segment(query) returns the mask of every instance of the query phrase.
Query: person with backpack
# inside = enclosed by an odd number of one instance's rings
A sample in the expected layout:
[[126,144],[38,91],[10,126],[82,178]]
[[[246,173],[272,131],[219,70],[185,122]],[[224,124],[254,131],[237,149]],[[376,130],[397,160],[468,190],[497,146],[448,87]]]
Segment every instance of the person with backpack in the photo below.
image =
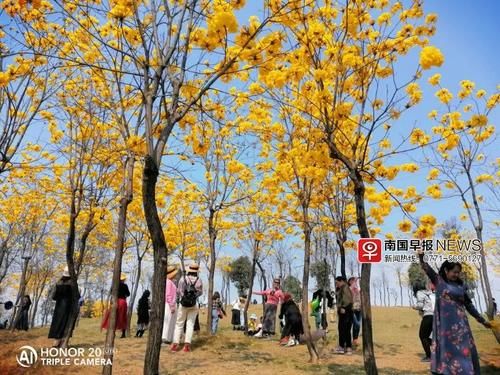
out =
[[334,299],[328,290],[324,290],[320,288],[312,294],[311,308],[311,314],[309,314],[315,318],[315,323],[316,329],[326,329],[328,325],[326,314],[326,309],[323,305],[323,301],[326,301],[326,307],[333,308]]
[[191,352],[191,342],[193,334],[195,322],[199,309],[197,303],[198,297],[202,295],[203,291],[202,281],[199,278],[199,265],[193,264],[195,265],[190,265],[186,271],[187,275],[181,278],[178,285],[177,292],[180,304],[179,306],[174,334],[173,342],[171,348],[171,352],[177,352],[180,348],[180,338],[184,327],[184,323],[186,323],[186,331],[183,352]]
[[422,359],[422,362],[431,362],[431,349],[432,339],[430,338],[432,331],[433,320],[435,304],[435,300],[434,287],[432,283],[428,284],[427,289],[423,288],[422,289],[418,288],[414,289],[414,295],[417,300],[416,305],[414,309],[418,310],[422,318],[419,331],[419,336],[426,356]]

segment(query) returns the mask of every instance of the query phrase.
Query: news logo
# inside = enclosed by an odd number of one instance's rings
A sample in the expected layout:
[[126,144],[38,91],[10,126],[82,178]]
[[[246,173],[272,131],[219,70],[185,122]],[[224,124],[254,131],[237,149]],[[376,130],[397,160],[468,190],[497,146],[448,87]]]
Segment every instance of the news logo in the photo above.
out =
[[380,263],[382,260],[382,240],[375,238],[362,238],[358,240],[357,245],[358,263]]

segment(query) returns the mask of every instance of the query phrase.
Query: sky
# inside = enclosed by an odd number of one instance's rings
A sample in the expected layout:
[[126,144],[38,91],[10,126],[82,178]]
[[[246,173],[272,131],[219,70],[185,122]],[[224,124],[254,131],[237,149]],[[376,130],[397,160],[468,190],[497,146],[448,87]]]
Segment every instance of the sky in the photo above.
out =
[[[420,81],[424,96],[422,103],[403,115],[397,125],[409,128],[413,125],[426,129],[431,128],[427,116],[429,111],[436,108],[435,89],[426,82],[428,77],[436,73],[442,74],[441,84],[454,92],[458,91],[460,81],[466,79],[476,83],[476,88],[482,88],[491,94],[500,82],[500,70],[497,65],[500,58],[500,43],[498,37],[500,30],[498,19],[500,12],[500,1],[494,0],[471,1],[467,0],[426,0],[423,6],[425,13],[438,13],[437,31],[431,40],[431,44],[439,48],[445,56],[445,62],[440,68],[426,71]],[[429,212],[437,217],[438,221],[444,222],[454,216],[458,218],[463,212],[461,202],[455,199],[445,200],[424,200],[418,207],[416,217]],[[402,186],[415,185],[419,191],[424,191],[427,186],[427,169],[422,169],[417,174],[404,174],[404,178],[397,178],[393,184]],[[398,68],[398,73],[405,77],[415,71],[415,63],[418,59],[418,51],[414,51]],[[396,208],[381,228],[383,232],[394,232],[403,216]],[[260,1],[247,1],[247,6],[239,13],[239,18],[243,20],[260,9]],[[391,272],[391,279],[397,280],[391,265],[373,265],[372,279],[379,278],[382,272]],[[500,156],[500,144],[498,138],[488,149],[488,156],[493,160]],[[490,269],[490,279],[494,295],[500,298],[500,278],[493,277]],[[490,118],[490,123],[500,125],[500,112],[497,108]],[[397,164],[406,161],[404,157],[395,157],[391,163]],[[467,222],[460,222],[464,229],[472,229]],[[495,235],[486,229],[486,239]],[[301,262],[302,257],[299,252],[297,262]]]
[[[500,56],[500,43],[498,37],[500,33],[500,24],[497,20],[500,9],[500,0],[426,0],[423,5],[426,13],[433,12],[438,14],[437,32],[430,42],[441,50],[445,56],[445,64],[439,69],[434,69],[426,73],[421,81],[424,97],[424,101],[401,118],[403,125],[409,128],[414,124],[424,128],[428,126],[427,113],[434,108],[434,88],[426,84],[426,78],[437,72],[442,73],[442,85],[456,92],[460,80],[467,79],[474,81],[480,87],[491,93],[500,81],[500,71],[497,66]],[[417,214],[433,213],[441,222],[453,216],[458,217],[462,212],[461,203],[456,200],[428,200],[419,205]],[[405,175],[405,179],[398,182],[405,185],[412,184],[423,191],[427,185],[425,170],[413,175]],[[258,14],[263,2],[259,0],[247,0],[247,5],[237,16],[244,21],[252,14]],[[393,232],[402,215],[394,210],[394,214],[389,217],[383,227],[383,232]],[[386,272],[392,267],[387,265],[374,265],[371,278],[379,278],[382,271]],[[400,66],[400,73],[404,75],[415,70],[416,53],[414,58],[410,58],[411,64]],[[494,296],[500,299],[500,283],[498,278],[491,278]],[[498,141],[488,149],[493,159],[500,156],[500,145]],[[296,267],[297,276],[301,276],[302,252],[295,250],[297,256]],[[500,110],[491,117],[492,124],[500,125]],[[238,256],[240,252],[229,248],[223,250],[227,254]],[[220,279],[216,278],[216,290],[220,285]],[[395,159],[394,163],[401,162],[401,159]],[[485,233],[488,238],[492,233]],[[395,273],[391,274],[395,281]]]

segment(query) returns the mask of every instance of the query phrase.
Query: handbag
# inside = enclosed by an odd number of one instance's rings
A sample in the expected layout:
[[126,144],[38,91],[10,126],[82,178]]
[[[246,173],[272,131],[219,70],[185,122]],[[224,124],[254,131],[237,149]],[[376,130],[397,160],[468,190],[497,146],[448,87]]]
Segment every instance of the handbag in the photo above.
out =
[[223,314],[221,310],[219,309],[218,308],[217,313],[219,319],[223,319]]

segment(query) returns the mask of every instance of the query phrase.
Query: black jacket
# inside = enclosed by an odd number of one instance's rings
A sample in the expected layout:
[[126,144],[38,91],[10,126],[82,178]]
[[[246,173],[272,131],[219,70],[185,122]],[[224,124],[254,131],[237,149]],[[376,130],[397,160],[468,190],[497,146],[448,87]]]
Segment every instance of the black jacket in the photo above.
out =
[[[327,305],[330,309],[331,308],[333,307],[334,299],[330,293],[329,291],[325,291],[325,296],[327,300]],[[322,301],[323,297],[323,291],[322,289],[318,289],[317,291],[313,293],[312,299],[320,298]]]
[[137,323],[140,324],[148,324],[149,322],[149,309],[150,305],[149,301],[149,297],[144,295],[139,299],[137,313],[138,311],[138,319]]
[[118,298],[126,298],[130,296],[130,292],[128,287],[124,282],[120,282],[119,287],[118,294]]

